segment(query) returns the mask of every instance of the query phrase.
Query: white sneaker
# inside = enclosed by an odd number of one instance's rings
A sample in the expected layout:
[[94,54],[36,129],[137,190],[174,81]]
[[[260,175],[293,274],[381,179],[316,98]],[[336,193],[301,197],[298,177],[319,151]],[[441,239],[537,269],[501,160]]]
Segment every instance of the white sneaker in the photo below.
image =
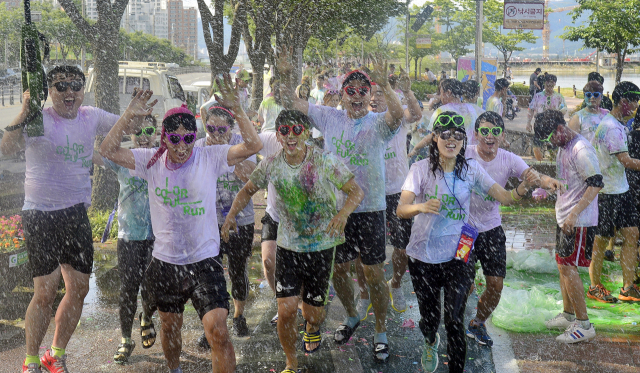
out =
[[590,340],[595,338],[596,334],[594,325],[592,323],[590,328],[586,329],[582,328],[578,322],[574,322],[562,335],[559,335],[556,339],[557,341],[568,344],[577,343]]
[[567,330],[574,322],[567,320],[563,314],[563,311],[553,318],[544,322],[547,329],[552,329]]
[[390,291],[391,305],[396,312],[401,313],[405,312],[407,308],[406,300],[405,300],[403,292],[401,287],[396,289],[391,287],[391,281],[389,281],[388,284]]
[[369,311],[372,307],[372,305],[370,299],[366,299],[358,298],[356,309],[361,321],[364,321],[368,316]]

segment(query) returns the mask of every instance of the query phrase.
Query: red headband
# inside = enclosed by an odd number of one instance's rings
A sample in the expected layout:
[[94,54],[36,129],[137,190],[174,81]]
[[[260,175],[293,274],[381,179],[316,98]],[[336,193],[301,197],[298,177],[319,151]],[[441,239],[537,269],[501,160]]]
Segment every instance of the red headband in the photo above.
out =
[[147,169],[148,169],[154,165],[157,161],[164,153],[167,149],[166,143],[162,140],[165,136],[165,130],[164,125],[162,128],[160,142],[160,147],[150,160],[147,165]]
[[231,117],[235,119],[235,117],[233,113],[229,110],[223,107],[219,106],[213,106],[208,109],[208,112],[210,112],[214,109],[221,109],[225,111],[226,112],[231,115]]

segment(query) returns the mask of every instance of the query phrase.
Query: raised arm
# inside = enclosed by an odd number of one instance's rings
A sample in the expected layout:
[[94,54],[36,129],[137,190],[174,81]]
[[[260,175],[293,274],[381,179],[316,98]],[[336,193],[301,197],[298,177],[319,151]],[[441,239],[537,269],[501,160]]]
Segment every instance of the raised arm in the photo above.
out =
[[333,237],[342,235],[349,216],[354,211],[364,198],[364,193],[360,187],[356,182],[353,176],[349,181],[342,186],[341,191],[347,194],[347,198],[343,207],[333,218],[328,225],[326,231]]
[[250,179],[240,191],[239,191],[234,200],[225,221],[220,230],[222,239],[226,242],[229,242],[229,230],[234,230],[235,231],[237,227],[236,218],[237,214],[247,206],[252,197],[259,189]]
[[306,115],[308,115],[309,106],[309,102],[298,97],[295,93],[295,87],[296,85],[293,79],[294,66],[291,62],[291,50],[283,49],[278,54],[276,60],[276,68],[281,80],[280,89],[280,95],[284,108],[290,110],[296,110],[301,112]]
[[[0,152],[5,155],[11,155],[25,148],[25,142],[22,130],[26,124],[25,122],[29,114],[30,95],[28,90],[23,93],[23,98],[21,110],[18,115],[5,130],[0,145]],[[8,128],[13,130],[6,129]]]
[[408,157],[412,157],[416,155],[420,149],[421,149],[427,146],[432,143],[432,142],[434,134],[433,132],[425,136],[419,143],[415,145],[411,152],[408,155]]
[[136,132],[140,122],[139,117],[143,118],[152,113],[153,106],[157,103],[157,99],[148,105],[148,102],[154,91],[146,90],[139,90],[133,98],[124,113],[112,128],[103,141],[100,147],[100,153],[106,158],[123,167],[134,170],[135,168],[135,160],[131,149],[121,148],[122,135]]
[[400,89],[404,94],[407,101],[407,108],[404,112],[404,118],[407,123],[416,123],[422,119],[422,109],[421,109],[417,99],[411,89],[411,82],[409,77],[407,73],[401,68],[400,69],[401,73],[398,81],[398,85]]
[[387,61],[378,57],[374,58],[372,56],[373,66],[373,70],[369,72],[371,79],[378,84],[378,85],[382,90],[386,100],[388,108],[387,112],[385,114],[385,121],[391,131],[395,131],[401,124],[404,113],[403,109],[397,94],[391,87],[388,81],[387,66]]

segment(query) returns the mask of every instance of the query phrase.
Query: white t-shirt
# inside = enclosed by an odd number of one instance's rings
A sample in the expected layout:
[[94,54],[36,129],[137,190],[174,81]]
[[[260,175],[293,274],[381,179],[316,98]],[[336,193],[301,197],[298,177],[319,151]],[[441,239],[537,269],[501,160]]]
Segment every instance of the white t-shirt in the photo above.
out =
[[261,132],[275,132],[275,122],[279,114],[284,108],[280,105],[277,104],[273,96],[269,96],[264,99],[260,105],[258,111],[258,115],[264,119],[262,126]]
[[94,107],[86,106],[81,106],[75,119],[66,119],[59,116],[52,107],[43,109],[43,117],[44,135],[39,137],[29,137],[24,131],[26,165],[25,182],[25,201],[22,210],[31,210],[52,211],[64,209],[82,203],[89,207],[91,200],[91,182],[89,173],[92,163],[95,139],[97,135],[105,136],[117,121],[119,116]]
[[576,115],[578,115],[580,127],[580,134],[593,144],[595,136],[595,132],[601,120],[610,112],[605,109],[599,108],[599,112],[596,114],[589,112],[586,108],[577,112]]
[[[521,178],[522,173],[530,167],[520,157],[510,152],[503,149],[498,149],[498,152],[493,160],[489,162],[484,161],[478,154],[476,145],[472,145],[466,148],[465,156],[476,160],[484,169],[495,182],[504,187],[510,177],[514,177]],[[486,194],[482,194],[474,193],[471,198],[470,217],[472,224],[475,225],[479,232],[485,232],[501,225],[501,218],[499,210],[500,203],[490,196]]]
[[231,145],[216,145],[203,147],[194,147],[190,159],[175,170],[170,170],[166,167],[167,153],[166,151],[150,169],[146,166],[158,149],[132,149],[135,160],[135,169],[130,173],[148,181],[149,195],[152,225],[155,238],[153,256],[161,261],[177,265],[192,264],[218,255],[220,242],[216,209],[216,183],[221,174],[234,171],[234,166],[228,166],[227,156]]
[[[274,132],[268,132],[266,133],[260,133],[259,136],[263,144],[263,148],[259,152],[265,159],[273,155],[282,149],[281,144],[277,140],[277,134]],[[275,222],[279,222],[279,216],[275,208],[276,204],[277,192],[273,185],[269,182],[267,189],[267,202],[266,213],[268,213]]]
[[[581,135],[578,135],[564,146],[559,148],[556,161],[556,167],[557,179],[565,184],[566,192],[558,194],[556,204],[556,217],[558,225],[561,226],[569,215],[574,206],[580,201],[588,187],[585,180],[590,177],[601,174],[595,149],[593,147],[590,142]],[[598,202],[597,197],[582,211],[577,220],[575,226],[580,227],[590,227],[598,225]]]
[[618,159],[616,154],[628,151],[627,137],[624,126],[614,117],[608,113],[601,121],[596,131],[593,144],[595,149],[603,177],[604,185],[600,192],[604,194],[620,194],[629,190],[629,188],[624,167]]
[[487,111],[491,111],[495,112],[501,116],[503,115],[504,107],[501,98],[492,96],[491,95],[487,101],[486,110]]
[[410,125],[403,119],[399,130],[389,143],[385,153],[385,189],[386,195],[390,195],[400,193],[402,185],[407,175],[409,170],[407,152],[407,136],[410,130]]
[[321,88],[314,88],[310,93],[310,97],[314,99],[316,105],[322,105],[323,103],[324,97],[326,90],[327,89]]
[[435,121],[440,114],[446,111],[451,111],[455,112],[464,118],[464,125],[467,136],[467,144],[476,144],[475,135],[475,123],[479,115],[486,111],[476,105],[469,103],[449,103],[438,108],[434,111],[429,122],[429,131],[433,131],[433,128]]
[[[384,113],[369,113],[360,119],[350,119],[346,111],[324,106],[310,105],[308,112],[313,124],[324,134],[324,149],[336,155],[349,169],[355,176],[356,183],[363,189],[364,199],[356,209],[356,213],[365,212],[382,211],[386,209],[385,187],[385,167],[384,158],[388,144],[397,131],[392,131],[386,123]],[[338,209],[343,206],[345,197],[344,193],[338,192]]]
[[407,255],[422,262],[436,264],[452,260],[455,256],[463,225],[468,221],[469,216],[471,191],[473,190],[483,195],[496,183],[475,160],[468,160],[468,169],[462,180],[454,178],[454,172],[443,174],[436,170],[437,178],[431,170],[430,159],[425,159],[414,163],[411,167],[407,178],[402,188],[415,194],[415,204],[423,203],[430,199],[441,199],[441,205],[439,214],[425,214],[421,213],[415,216],[410,239],[407,249]]

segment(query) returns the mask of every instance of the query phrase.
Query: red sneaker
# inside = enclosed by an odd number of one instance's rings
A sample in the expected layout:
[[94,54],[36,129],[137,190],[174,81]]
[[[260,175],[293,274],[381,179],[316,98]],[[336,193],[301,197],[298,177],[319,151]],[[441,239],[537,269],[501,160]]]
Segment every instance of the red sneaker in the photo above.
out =
[[23,363],[22,372],[25,373],[42,373],[40,367],[37,363],[32,363],[28,365],[28,366]]
[[61,357],[56,357],[51,355],[51,351],[49,348],[41,358],[41,364],[51,373],[69,373],[66,366],[66,354]]

